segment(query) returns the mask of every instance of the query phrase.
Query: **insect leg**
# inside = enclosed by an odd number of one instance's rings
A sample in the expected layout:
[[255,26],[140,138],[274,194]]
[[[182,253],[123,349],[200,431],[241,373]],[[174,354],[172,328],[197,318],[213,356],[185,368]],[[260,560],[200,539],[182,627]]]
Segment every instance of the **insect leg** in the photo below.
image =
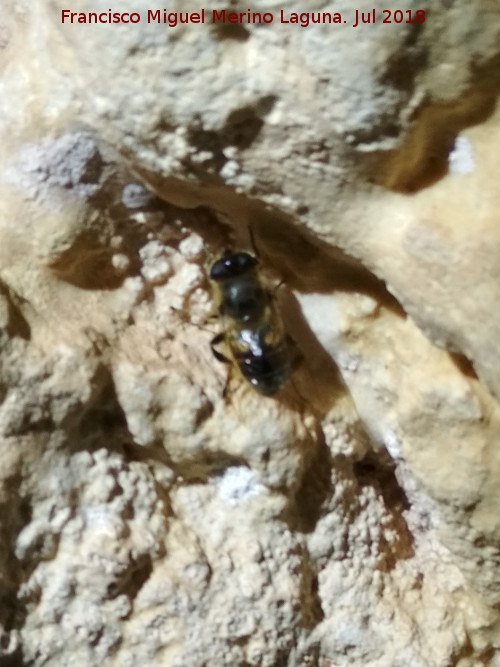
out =
[[215,358],[220,362],[230,364],[232,361],[216,349],[216,346],[221,344],[224,340],[224,333],[218,333],[212,340],[210,344],[212,352]]
[[215,350],[216,346],[224,341],[224,332],[218,334],[212,339],[211,344],[211,348],[215,358],[219,361],[225,363],[229,365],[228,371],[222,394],[223,399],[226,400],[228,393],[234,369],[234,364],[231,359],[228,358],[216,349]]

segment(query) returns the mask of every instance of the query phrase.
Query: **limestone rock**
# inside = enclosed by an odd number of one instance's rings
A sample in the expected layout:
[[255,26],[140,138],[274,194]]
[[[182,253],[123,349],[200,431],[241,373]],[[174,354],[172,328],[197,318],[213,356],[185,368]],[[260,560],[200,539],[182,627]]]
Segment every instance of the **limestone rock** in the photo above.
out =
[[[248,11],[220,3],[173,3],[169,12],[206,13],[205,23],[147,23],[149,3],[125,1],[111,11],[139,13],[138,23],[82,24],[77,17],[110,10],[103,1],[21,3],[10,0],[0,10],[0,665],[164,665],[170,667],[278,667],[500,665],[500,453],[500,360],[498,188],[500,8],[487,0],[397,5],[404,20],[376,0],[368,7],[343,2],[294,4],[255,1],[250,11],[274,16],[270,23],[212,21],[212,11]],[[209,344],[222,325],[212,320],[214,300],[206,269],[228,247],[257,252],[263,276],[283,316],[296,367],[292,380],[272,399],[252,391],[235,370],[214,360]],[[303,22],[325,12],[340,13],[345,24]],[[357,11],[377,19],[354,26]],[[62,22],[63,9],[78,16]]]

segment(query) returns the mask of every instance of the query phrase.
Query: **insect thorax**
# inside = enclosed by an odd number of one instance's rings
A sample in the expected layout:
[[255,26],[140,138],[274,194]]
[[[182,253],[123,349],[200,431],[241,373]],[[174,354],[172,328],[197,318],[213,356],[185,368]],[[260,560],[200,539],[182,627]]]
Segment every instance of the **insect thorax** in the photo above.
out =
[[241,322],[247,322],[257,320],[261,318],[268,304],[268,295],[254,275],[251,274],[247,276],[240,276],[237,281],[231,280],[225,281],[220,284],[221,298],[221,312],[226,316],[234,320]]

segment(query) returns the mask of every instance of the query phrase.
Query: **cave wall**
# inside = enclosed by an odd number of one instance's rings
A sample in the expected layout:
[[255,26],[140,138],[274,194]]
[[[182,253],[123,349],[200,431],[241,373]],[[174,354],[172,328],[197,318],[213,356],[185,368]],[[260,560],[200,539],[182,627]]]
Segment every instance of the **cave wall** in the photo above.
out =
[[[212,22],[212,11],[248,11],[246,5],[172,1],[169,12],[206,12],[206,23],[148,24],[149,3],[124,1],[114,10],[141,14],[137,24],[95,24],[61,21],[65,3],[6,1],[0,11],[0,653],[1,665],[165,665],[169,667],[500,666],[500,479],[499,216],[498,153],[500,149],[500,7],[489,0],[398,3],[406,20],[386,22],[383,3],[254,1],[251,10],[274,15],[270,24]],[[272,399],[254,392],[232,367],[215,360],[209,344],[224,323],[216,319],[207,268],[227,248],[257,253],[262,277],[283,318],[296,368],[291,381]],[[339,12],[345,24],[281,23],[281,11],[289,21],[293,13]],[[108,12],[109,2],[76,0],[72,13]],[[354,27],[357,10],[377,19]]]

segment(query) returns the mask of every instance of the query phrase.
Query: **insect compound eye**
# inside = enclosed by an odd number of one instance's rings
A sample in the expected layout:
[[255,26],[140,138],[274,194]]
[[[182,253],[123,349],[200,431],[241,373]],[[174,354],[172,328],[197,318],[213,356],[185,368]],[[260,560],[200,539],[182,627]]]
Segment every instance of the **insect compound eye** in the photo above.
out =
[[210,272],[210,278],[215,281],[233,278],[241,275],[254,268],[257,264],[256,258],[247,253],[236,253],[234,254],[227,255],[216,261],[212,266]]

